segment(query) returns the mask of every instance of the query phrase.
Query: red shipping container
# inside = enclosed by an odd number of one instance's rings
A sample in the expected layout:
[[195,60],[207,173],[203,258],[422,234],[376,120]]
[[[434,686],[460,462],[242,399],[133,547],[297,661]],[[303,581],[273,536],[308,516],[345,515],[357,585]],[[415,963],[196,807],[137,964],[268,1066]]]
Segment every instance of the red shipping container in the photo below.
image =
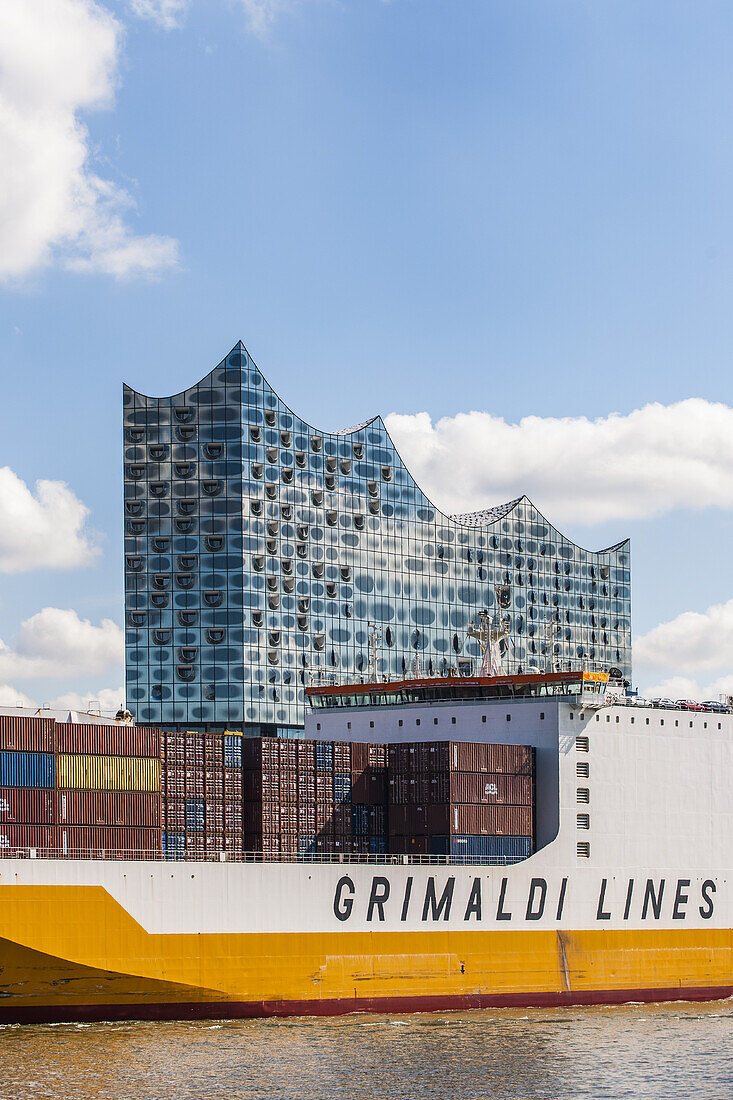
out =
[[279,761],[281,765],[290,764],[294,767],[297,767],[298,755],[298,748],[297,741],[288,739],[279,739]]
[[159,794],[140,792],[104,792],[73,790],[73,791],[55,791],[56,819],[57,824],[81,825],[124,826],[146,828],[161,828],[161,800]]
[[[533,801],[533,784],[531,776],[483,772],[452,772],[449,777],[448,794],[446,798],[445,784],[434,782],[429,789],[430,801],[441,802],[504,804],[511,805],[531,805]],[[437,797],[438,786],[443,786],[442,797]]]
[[157,829],[131,828],[115,828],[59,825],[56,829],[56,845],[61,854],[74,855],[91,858],[106,858],[126,858],[128,854],[158,853],[161,849],[161,832]]
[[532,806],[453,805],[445,808],[449,813],[448,827],[444,827],[445,814],[441,814],[440,819],[433,831],[437,834],[524,836],[532,836],[534,832],[534,818]]
[[436,742],[431,747],[431,767],[447,768],[462,771],[482,771],[531,775],[534,755],[531,747],[520,745],[456,742]]
[[52,718],[19,716],[11,715],[0,715],[0,750],[55,752],[55,723]]
[[314,741],[310,739],[297,740],[297,750],[298,766],[299,770],[308,769],[312,771],[315,767],[315,752]]
[[368,747],[369,765],[373,767],[379,767],[386,768],[388,763],[388,746],[384,744],[369,743]]
[[56,723],[56,752],[60,754],[83,754],[146,757],[159,758],[161,753],[160,744],[160,730],[149,728],[120,725],[107,725],[87,723]]
[[10,822],[30,824],[54,824],[54,791],[46,789],[0,788],[0,822]]
[[14,850],[32,848],[48,852],[55,847],[55,831],[53,826],[37,824],[21,824],[3,823],[0,827],[0,856],[7,856],[12,854]]
[[333,801],[334,795],[334,780],[332,775],[323,775],[319,774],[316,778],[316,797],[318,802],[324,802]]

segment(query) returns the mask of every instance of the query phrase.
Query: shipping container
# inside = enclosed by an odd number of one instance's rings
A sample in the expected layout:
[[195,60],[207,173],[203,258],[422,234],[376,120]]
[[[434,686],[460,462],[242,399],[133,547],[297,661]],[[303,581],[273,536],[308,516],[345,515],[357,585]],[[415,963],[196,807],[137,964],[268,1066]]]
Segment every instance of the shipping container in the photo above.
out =
[[200,832],[204,830],[206,819],[205,800],[202,798],[187,798],[185,801],[185,823],[187,832]]
[[0,856],[7,856],[19,849],[34,849],[48,853],[55,847],[55,830],[53,826],[40,824],[22,824],[2,823],[0,827]]
[[351,760],[352,780],[355,780],[357,776],[362,774],[369,765],[369,744],[361,742],[352,742],[351,749]]
[[334,774],[334,798],[336,802],[345,802],[351,800],[351,778],[350,774]]
[[56,758],[58,787],[64,789],[109,790],[126,791],[160,791],[160,763],[159,759],[109,756],[79,755],[61,755]]
[[363,804],[354,804],[351,806],[352,818],[352,833],[357,836],[368,835],[369,831],[369,807]]
[[528,836],[470,836],[434,837],[430,838],[430,854],[450,854],[454,857],[464,856],[475,859],[495,860],[501,862],[513,862],[528,858],[532,853],[532,838]]
[[149,828],[159,828],[161,824],[161,799],[159,794],[144,792],[122,792],[71,790],[57,790],[55,794],[56,822],[60,824],[99,826],[123,826]]
[[128,827],[60,826],[56,827],[56,846],[62,856],[72,856],[78,858],[132,858],[136,856],[153,855],[161,851],[161,830]]
[[[534,824],[533,807],[526,806],[487,805],[483,806],[461,805],[454,804],[449,808],[450,824],[448,829],[436,829],[435,832],[449,832],[456,835],[483,835],[528,836],[534,835]],[[439,808],[431,806],[431,810]]]
[[167,859],[185,859],[186,855],[186,838],[185,833],[168,831],[162,833],[162,851]]
[[51,753],[6,751],[0,753],[0,787],[54,788],[56,776],[55,758]]
[[302,739],[295,742],[297,746],[297,757],[299,770],[313,771],[315,767],[315,743],[309,739]]
[[235,768],[240,769],[242,765],[242,735],[234,734],[225,734],[223,739],[224,743],[224,765],[228,768]]
[[466,772],[452,771],[434,774],[424,773],[427,784],[422,784],[415,800],[436,803],[453,802],[471,804],[487,803],[492,804],[531,805],[534,797],[532,776],[484,772]]
[[435,805],[427,804],[390,805],[388,821],[390,835],[425,835],[432,834],[530,836],[534,834],[532,806],[479,805],[449,804]]
[[533,770],[534,750],[528,746],[520,745],[437,741],[433,742],[417,742],[389,745],[388,752],[390,774],[418,771],[430,771],[443,770],[531,775]]
[[8,715],[0,715],[0,750],[54,753],[54,737],[55,721],[51,718]]
[[389,841],[389,852],[394,854],[415,855],[425,855],[429,853],[429,838],[426,836],[390,836]]
[[0,823],[49,824],[54,824],[54,792],[49,789],[7,788],[0,789]]
[[159,729],[119,725],[108,725],[85,723],[56,723],[56,754],[62,754],[159,758],[161,753],[161,734]]

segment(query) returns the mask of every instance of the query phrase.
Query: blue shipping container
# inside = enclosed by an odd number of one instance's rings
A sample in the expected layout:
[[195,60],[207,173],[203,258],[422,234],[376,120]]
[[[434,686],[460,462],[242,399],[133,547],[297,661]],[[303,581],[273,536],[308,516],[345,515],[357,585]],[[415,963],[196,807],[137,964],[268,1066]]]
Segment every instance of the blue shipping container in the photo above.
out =
[[435,855],[448,856],[450,849],[450,840],[448,836],[430,836],[430,854]]
[[364,804],[352,804],[352,833],[359,836],[369,834],[369,807]]
[[[498,862],[512,862],[528,858],[532,853],[532,841],[530,837],[499,836],[473,836],[466,835],[451,837],[450,852],[452,856],[463,856],[480,859],[492,859]],[[432,838],[437,841],[444,838]],[[443,854],[436,851],[434,854]]]
[[162,832],[162,845],[163,851],[185,851],[186,845],[186,841],[185,834],[181,833]]
[[45,753],[21,752],[0,752],[0,787],[54,788],[55,784],[55,758],[53,754]]
[[181,833],[162,832],[162,850],[166,859],[185,859],[186,851],[186,841],[185,834]]
[[224,735],[224,763],[226,767],[241,767],[242,763],[242,745],[243,737],[235,735]]
[[350,775],[334,774],[334,798],[337,803],[342,802],[349,801],[351,797],[351,779]]
[[318,771],[333,772],[334,764],[334,749],[333,742],[329,741],[315,741],[315,756],[316,768]]
[[203,798],[186,798],[185,809],[186,829],[189,831],[203,831],[205,824],[205,802]]
[[369,854],[382,854],[386,853],[386,836],[371,836],[369,839]]

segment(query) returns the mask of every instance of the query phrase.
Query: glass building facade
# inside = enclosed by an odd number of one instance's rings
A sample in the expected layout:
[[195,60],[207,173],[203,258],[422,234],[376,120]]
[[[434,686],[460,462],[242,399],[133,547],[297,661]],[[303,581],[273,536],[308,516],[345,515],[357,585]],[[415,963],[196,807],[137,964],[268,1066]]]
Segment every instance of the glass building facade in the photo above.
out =
[[376,649],[378,675],[478,671],[481,647],[466,631],[481,610],[507,627],[505,663],[510,672],[580,667],[614,669],[627,680],[631,677],[630,553],[628,540],[598,552],[588,552],[563,537],[524,496],[502,506],[463,516],[442,515],[410,476],[379,417],[338,433],[320,432],[295,415],[274,392],[241,343],[200,383],[173,397],[150,398],[124,386],[124,493],[127,704],[140,723],[189,729],[248,728],[254,733],[295,730],[303,724],[305,683],[367,676]]

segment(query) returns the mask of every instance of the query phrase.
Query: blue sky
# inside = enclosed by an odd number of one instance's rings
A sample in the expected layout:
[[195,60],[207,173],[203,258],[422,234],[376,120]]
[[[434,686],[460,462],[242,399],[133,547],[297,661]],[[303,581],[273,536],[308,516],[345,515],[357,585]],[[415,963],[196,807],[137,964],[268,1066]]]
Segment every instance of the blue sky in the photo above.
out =
[[[270,381],[297,411],[326,430],[394,412],[393,433],[419,480],[450,511],[449,482],[436,471],[435,454],[456,439],[458,414],[487,413],[464,423],[478,470],[459,505],[496,503],[525,490],[559,527],[592,549],[632,535],[634,628],[640,641],[639,681],[685,693],[723,687],[733,656],[733,593],[727,565],[733,525],[733,427],[729,379],[732,344],[733,221],[730,210],[733,10],[725,3],[485,0],[6,0],[0,19],[0,103],[11,110],[0,125],[0,356],[3,380],[0,463],[16,476],[0,487],[0,639],[0,700],[114,693],[122,682],[113,623],[121,624],[121,382],[155,395],[176,392],[203,376],[240,337]],[[67,498],[54,537],[41,538],[50,507],[37,508],[37,479],[61,482],[88,510],[86,535]],[[65,664],[53,655],[69,643]],[[492,458],[505,445],[505,466]]]

